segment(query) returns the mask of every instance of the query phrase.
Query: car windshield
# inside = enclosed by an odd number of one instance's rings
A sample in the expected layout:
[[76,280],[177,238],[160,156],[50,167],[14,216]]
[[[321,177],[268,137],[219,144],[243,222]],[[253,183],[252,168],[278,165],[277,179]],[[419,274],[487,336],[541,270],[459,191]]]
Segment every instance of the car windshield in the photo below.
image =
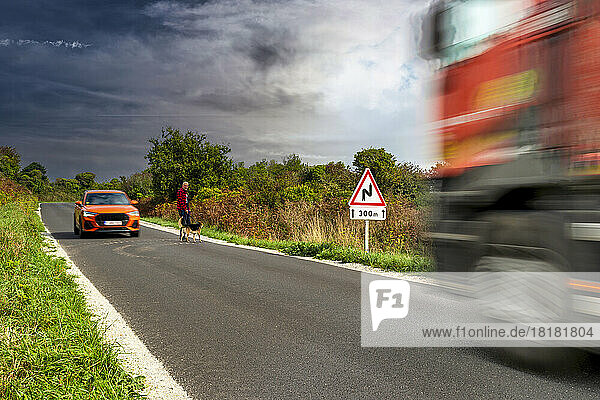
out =
[[86,195],[85,204],[88,205],[126,205],[130,204],[128,198],[122,193],[90,193]]
[[481,44],[489,37],[505,30],[525,16],[527,0],[505,0],[501,1],[483,0],[453,0],[447,4],[446,10],[442,13],[441,24],[441,46],[444,50],[444,64],[448,64],[476,55],[486,48]]

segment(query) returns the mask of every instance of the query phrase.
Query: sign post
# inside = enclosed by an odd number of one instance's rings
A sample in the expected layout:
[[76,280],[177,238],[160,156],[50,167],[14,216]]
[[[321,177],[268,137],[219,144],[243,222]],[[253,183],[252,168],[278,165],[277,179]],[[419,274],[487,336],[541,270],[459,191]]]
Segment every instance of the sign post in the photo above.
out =
[[351,219],[365,220],[365,243],[364,248],[367,253],[369,250],[369,220],[385,220],[387,215],[386,210],[386,204],[372,175],[369,168],[366,168],[349,202]]
[[369,220],[365,220],[365,231],[364,246],[365,252],[369,253]]

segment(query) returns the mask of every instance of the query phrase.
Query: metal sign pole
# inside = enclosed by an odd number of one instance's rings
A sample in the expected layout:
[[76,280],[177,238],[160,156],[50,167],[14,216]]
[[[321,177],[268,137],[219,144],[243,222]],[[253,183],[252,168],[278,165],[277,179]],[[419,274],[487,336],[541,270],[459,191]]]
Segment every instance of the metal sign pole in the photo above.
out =
[[365,252],[369,253],[369,220],[365,220],[365,240],[364,244]]

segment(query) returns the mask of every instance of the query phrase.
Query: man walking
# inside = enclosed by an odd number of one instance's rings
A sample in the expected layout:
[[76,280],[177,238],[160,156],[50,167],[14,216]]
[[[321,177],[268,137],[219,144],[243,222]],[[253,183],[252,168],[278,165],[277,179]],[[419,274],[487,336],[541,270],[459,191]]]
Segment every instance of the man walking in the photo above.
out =
[[177,195],[177,209],[179,214],[182,219],[182,225],[186,226],[190,224],[190,215],[188,194],[187,190],[189,186],[189,182],[183,182],[182,187],[178,190]]

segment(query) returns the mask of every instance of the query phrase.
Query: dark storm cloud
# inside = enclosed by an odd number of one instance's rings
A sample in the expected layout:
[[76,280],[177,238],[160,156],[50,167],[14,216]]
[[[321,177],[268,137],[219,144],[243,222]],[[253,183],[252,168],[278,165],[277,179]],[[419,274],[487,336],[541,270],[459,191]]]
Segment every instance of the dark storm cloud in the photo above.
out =
[[248,43],[243,46],[239,46],[238,50],[247,53],[259,70],[265,71],[275,66],[279,66],[284,67],[289,64],[293,63],[298,50],[298,44],[289,30],[285,28],[269,29],[263,26],[257,25],[248,27],[253,33]]
[[273,109],[293,105],[299,110],[310,110],[319,99],[320,95],[315,93],[313,96],[307,95],[297,95],[289,93],[280,88],[276,88],[269,92],[255,93],[244,93],[242,92],[234,93],[212,92],[203,94],[190,98],[190,102],[197,105],[206,107],[221,111],[246,113],[251,111]]
[[[322,136],[336,131],[349,144],[356,140],[330,121],[317,121],[318,114],[326,108],[342,114],[349,100],[351,115],[359,115],[354,105],[382,97],[369,92],[373,82],[361,83],[344,64],[368,65],[379,77],[377,54],[355,54],[355,43],[364,41],[366,52],[372,52],[369,42],[378,41],[381,35],[372,30],[394,31],[374,25],[363,32],[362,17],[372,21],[385,14],[367,0],[332,0],[323,2],[308,0],[267,1],[201,1],[41,0],[36,2],[8,1],[0,2],[0,145],[14,145],[21,152],[24,162],[39,161],[47,166],[50,177],[69,176],[82,170],[90,170],[105,178],[132,173],[144,167],[148,138],[160,134],[161,126],[172,125],[179,128],[206,131],[211,141],[230,143],[237,160],[252,161],[273,154],[299,152],[313,155],[315,161],[330,148],[335,149],[331,155],[340,153],[339,147],[331,144],[336,139],[320,142]],[[403,87],[410,91],[416,79],[409,73]],[[312,150],[309,137],[320,144],[317,151]],[[344,81],[353,90],[347,93]]]
[[149,59],[144,43],[150,43],[155,34],[171,35],[170,30],[142,12],[147,3],[121,1],[53,1],[32,2],[3,2],[0,6],[0,143],[15,146],[21,152],[24,163],[35,160],[47,165],[50,177],[70,176],[85,169],[95,171],[102,177],[118,176],[120,169],[126,173],[142,167],[145,143],[139,139],[145,135],[133,131],[126,125],[115,129],[113,121],[98,119],[95,115],[115,113],[137,113],[146,109],[148,95],[131,76],[130,68],[136,64],[135,59]]
[[140,11],[153,2],[150,1],[102,0],[83,1],[77,0],[38,0],[36,1],[4,1],[0,7],[0,18],[1,22],[0,35],[7,39],[25,39],[41,41],[51,40],[80,41],[92,41],[98,46],[108,43],[114,35],[134,34],[140,36],[154,35],[161,31],[168,31],[169,28]]
[[[0,116],[2,120],[28,117],[33,120],[40,115],[83,115],[98,112],[107,112],[113,109],[132,109],[140,105],[138,100],[122,91],[117,78],[121,73],[118,61],[118,44],[123,37],[134,37],[142,40],[163,27],[141,12],[145,4],[123,1],[99,1],[95,2],[65,1],[40,1],[36,2],[3,2],[0,6],[0,38],[9,44],[0,49]],[[82,43],[82,46],[48,46],[43,43],[56,43],[61,41],[68,43]],[[32,45],[18,45],[28,42]]]
[[276,104],[289,104],[288,96],[284,94],[280,96],[254,96],[249,94],[237,93],[210,92],[193,97],[190,100],[192,104],[209,107],[218,110],[230,112],[248,112],[258,108],[262,108]]
[[103,88],[96,85],[84,85],[75,80],[71,83],[61,75],[53,77],[38,77],[34,75],[0,72],[0,119],[5,123],[22,120],[32,123],[37,119],[50,116],[77,117],[82,118],[89,117],[97,113],[109,114],[117,111],[122,112],[134,113],[143,108],[143,104],[137,99],[107,88]]
[[[283,66],[292,62],[294,52],[288,31],[262,27],[255,22],[246,24],[249,36],[229,31],[224,27],[202,24],[209,16],[192,12],[202,3],[194,2],[113,2],[42,1],[31,7],[17,2],[0,6],[0,18],[6,21],[0,31],[0,40],[8,41],[9,46],[0,47],[0,100],[0,119],[7,119],[35,114],[91,115],[140,113],[145,106],[152,113],[150,104],[161,103],[174,106],[181,102],[230,111],[248,111],[269,107],[289,105],[302,96],[271,87],[271,83],[244,67],[243,60],[235,59],[236,52],[242,54],[263,72],[276,65]],[[44,46],[11,46],[23,40],[41,43],[56,39],[71,43],[86,43],[85,47],[60,49]],[[194,42],[182,44],[192,34],[200,48],[190,49]],[[222,59],[229,63],[227,71],[220,71]],[[225,35],[229,36],[221,44],[213,39]]]

